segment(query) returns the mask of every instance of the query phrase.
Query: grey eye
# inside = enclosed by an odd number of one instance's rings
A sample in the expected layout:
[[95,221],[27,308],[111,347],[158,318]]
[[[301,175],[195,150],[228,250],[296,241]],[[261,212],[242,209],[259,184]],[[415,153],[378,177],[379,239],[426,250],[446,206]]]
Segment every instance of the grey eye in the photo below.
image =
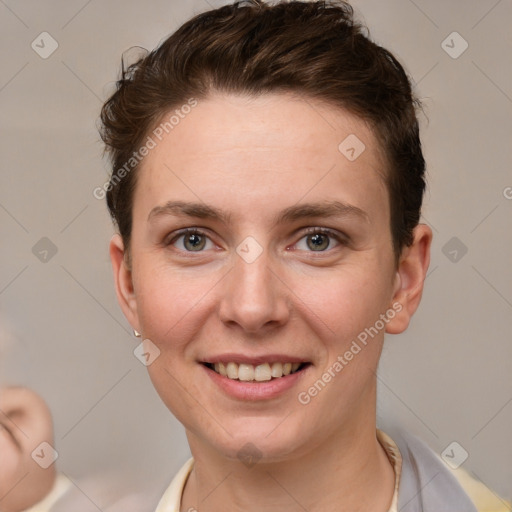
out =
[[191,233],[183,235],[183,245],[186,250],[191,251],[200,251],[205,248],[206,242],[206,237],[202,235],[195,233]]
[[307,238],[307,244],[310,249],[314,251],[322,251],[328,248],[330,244],[330,240],[328,235],[321,233],[317,233],[312,235],[307,235],[306,240]]

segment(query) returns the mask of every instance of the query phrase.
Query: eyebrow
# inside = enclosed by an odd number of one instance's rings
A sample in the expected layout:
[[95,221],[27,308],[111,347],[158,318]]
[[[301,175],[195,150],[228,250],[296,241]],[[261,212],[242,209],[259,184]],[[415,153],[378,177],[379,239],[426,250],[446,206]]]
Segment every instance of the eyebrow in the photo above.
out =
[[[291,206],[280,212],[274,217],[273,222],[275,225],[285,222],[292,222],[306,218],[315,217],[329,218],[336,217],[355,217],[369,223],[369,217],[367,213],[358,207],[338,201],[324,201],[326,202],[308,203]],[[178,201],[168,201],[165,205],[154,207],[148,215],[148,222],[154,218],[166,215],[185,216],[200,218],[205,219],[218,220],[228,225],[232,218],[231,214],[212,206],[202,203]]]

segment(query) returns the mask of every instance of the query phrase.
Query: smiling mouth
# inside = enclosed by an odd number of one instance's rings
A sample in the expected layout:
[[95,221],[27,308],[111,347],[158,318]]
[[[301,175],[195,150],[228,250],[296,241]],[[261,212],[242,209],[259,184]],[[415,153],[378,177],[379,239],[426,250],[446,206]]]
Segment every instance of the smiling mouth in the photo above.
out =
[[306,362],[302,363],[284,363],[280,362],[266,363],[255,365],[243,363],[239,364],[234,362],[204,363],[203,364],[220,375],[232,380],[248,382],[263,382],[278,379],[301,371],[311,364]]

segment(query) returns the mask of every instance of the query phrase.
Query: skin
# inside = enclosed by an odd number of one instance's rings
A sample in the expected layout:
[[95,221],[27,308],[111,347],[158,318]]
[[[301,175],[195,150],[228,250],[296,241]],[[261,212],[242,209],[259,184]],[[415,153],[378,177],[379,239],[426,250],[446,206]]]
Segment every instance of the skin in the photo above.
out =
[[[419,303],[428,265],[432,231],[425,225],[416,226],[413,245],[403,250],[397,267],[392,247],[388,193],[384,181],[386,171],[381,149],[366,122],[344,111],[311,99],[306,101],[288,94],[269,94],[254,98],[216,93],[201,102],[147,155],[140,166],[134,201],[130,261],[119,234],[111,238],[110,251],[119,303],[129,323],[157,346],[161,354],[148,368],[153,384],[166,405],[184,425],[195,464],[184,491],[180,510],[216,511],[229,510],[388,511],[394,488],[394,472],[376,437],[376,371],[382,347],[384,329],[305,406],[297,400],[298,393],[311,387],[364,330],[397,302],[402,308],[385,326],[386,333],[404,332]],[[205,373],[201,360],[226,352],[255,356],[273,353],[290,355],[310,363],[292,388],[269,400],[245,400],[226,395]],[[272,220],[288,207],[336,200],[364,211],[335,217],[309,216],[276,224]],[[206,204],[230,214],[230,221],[171,214],[149,215],[154,208],[176,200]],[[208,234],[203,251],[191,251],[175,231],[188,227],[199,227]],[[356,134],[367,149],[352,163],[337,148],[349,134]],[[263,252],[253,263],[246,263],[235,250],[248,235],[256,239]],[[329,228],[341,238],[327,237],[329,244],[323,251],[314,250],[306,228]],[[246,443],[253,443],[262,459],[248,468],[236,455]]]
[[12,387],[0,389],[0,508],[0,512],[19,512],[33,506],[44,498],[50,491],[55,481],[56,473],[54,465],[44,469],[34,462],[31,456],[32,452],[44,441],[53,445],[53,426],[50,412],[44,400],[34,392],[26,388]]

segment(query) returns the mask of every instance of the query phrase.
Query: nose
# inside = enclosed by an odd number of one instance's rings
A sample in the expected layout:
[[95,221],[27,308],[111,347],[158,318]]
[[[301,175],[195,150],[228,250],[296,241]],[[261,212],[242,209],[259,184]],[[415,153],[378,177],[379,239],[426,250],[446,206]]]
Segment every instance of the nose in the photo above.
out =
[[288,321],[290,314],[290,303],[288,289],[283,281],[279,276],[277,266],[265,249],[255,261],[249,262],[238,254],[234,254],[234,265],[223,281],[222,297],[220,303],[219,314],[222,321],[227,325],[232,327],[236,325],[244,331],[251,334],[264,333],[272,329],[283,325]]

